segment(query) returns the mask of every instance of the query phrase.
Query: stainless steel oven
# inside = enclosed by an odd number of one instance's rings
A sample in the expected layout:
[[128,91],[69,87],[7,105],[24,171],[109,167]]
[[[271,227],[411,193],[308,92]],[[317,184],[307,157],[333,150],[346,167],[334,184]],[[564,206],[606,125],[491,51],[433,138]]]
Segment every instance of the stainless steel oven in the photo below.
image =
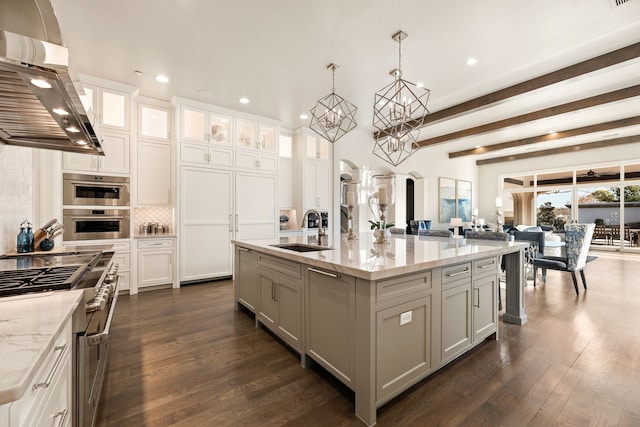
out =
[[64,241],[94,240],[130,238],[130,209],[63,209]]
[[83,290],[83,303],[74,311],[72,323],[74,336],[72,368],[73,384],[72,390],[73,400],[73,415],[71,425],[81,427],[94,426],[105,374],[110,340],[110,333],[118,295],[118,264],[111,261],[114,253],[110,251],[92,250],[88,248],[86,252],[60,252],[48,254],[21,254],[0,256],[0,297],[30,293],[57,291],[62,292],[69,289]]
[[98,264],[89,274],[85,281],[92,283],[96,280],[95,277],[100,276],[95,286],[92,290],[93,299],[90,294],[86,296],[86,318],[83,329],[76,331],[76,398],[76,405],[75,420],[78,427],[94,426],[99,405],[106,369],[110,340],[110,330],[115,310],[118,294],[118,277],[117,273],[118,265],[110,262],[106,268]]
[[89,206],[130,206],[130,182],[128,177],[119,177],[99,175],[94,175],[72,174],[65,173],[63,176],[63,205],[76,206],[80,205]]

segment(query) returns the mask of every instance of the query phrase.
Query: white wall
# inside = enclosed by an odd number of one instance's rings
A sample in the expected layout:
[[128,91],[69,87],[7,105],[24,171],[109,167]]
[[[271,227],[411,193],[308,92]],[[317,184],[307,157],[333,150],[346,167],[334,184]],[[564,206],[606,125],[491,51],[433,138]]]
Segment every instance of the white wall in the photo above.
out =
[[20,223],[26,219],[33,223],[35,214],[33,200],[33,149],[0,144],[0,254],[15,250]]
[[[499,194],[501,190],[499,182],[499,176],[510,172],[519,176],[534,172],[559,170],[569,168],[589,168],[599,166],[640,163],[640,142],[637,143],[598,149],[580,151],[575,153],[562,154],[515,161],[478,166],[478,182],[482,190],[478,199],[479,216],[495,221],[495,199]],[[476,193],[474,190],[474,198]]]
[[[407,175],[413,172],[424,178],[424,186],[416,185],[416,191],[422,188],[422,193],[425,199],[424,215],[420,213],[422,219],[430,219],[434,229],[448,228],[449,224],[438,224],[438,178],[442,177],[465,180],[472,182],[473,199],[473,207],[477,206],[478,189],[475,159],[468,157],[453,159],[448,159],[448,152],[445,147],[436,146],[422,149],[396,167],[392,166],[376,156],[372,153],[374,141],[370,133],[361,131],[357,128],[342,138],[334,144],[334,158],[335,164],[339,164],[339,160],[348,160],[361,169],[377,171],[386,171]],[[334,170],[334,194],[339,194],[339,170]],[[367,206],[361,206],[361,212],[368,211]],[[334,211],[339,213],[339,205],[335,205]],[[415,210],[419,211],[423,208],[417,206]]]

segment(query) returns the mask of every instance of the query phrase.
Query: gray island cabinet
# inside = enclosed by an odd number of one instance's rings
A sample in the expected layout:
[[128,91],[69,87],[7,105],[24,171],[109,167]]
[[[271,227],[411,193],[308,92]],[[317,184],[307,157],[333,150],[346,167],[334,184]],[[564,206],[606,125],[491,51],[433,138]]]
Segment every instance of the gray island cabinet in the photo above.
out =
[[[377,408],[491,336],[497,339],[498,325],[498,292],[501,256],[505,257],[507,268],[507,304],[503,320],[519,324],[527,322],[522,299],[522,252],[526,245],[521,243],[409,236],[393,236],[387,245],[374,245],[370,233],[363,233],[357,242],[337,241],[329,250],[297,252],[254,242],[236,241],[234,283],[236,310],[241,305],[255,314],[256,324],[263,324],[301,355],[301,364],[306,367],[312,361],[322,366],[355,392],[355,414],[368,425],[375,425]],[[283,240],[302,243],[301,236]]]

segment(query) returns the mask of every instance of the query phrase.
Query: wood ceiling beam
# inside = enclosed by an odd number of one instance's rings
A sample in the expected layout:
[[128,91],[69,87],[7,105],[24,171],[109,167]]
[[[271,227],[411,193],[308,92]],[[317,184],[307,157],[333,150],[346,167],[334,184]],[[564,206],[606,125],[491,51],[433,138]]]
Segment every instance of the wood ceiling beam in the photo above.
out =
[[538,120],[585,109],[638,96],[640,96],[640,85],[637,85],[578,100],[520,115],[473,127],[443,135],[422,140],[417,143],[422,148],[461,138],[487,133],[493,131],[507,127],[519,125]]
[[476,165],[482,165],[512,161],[532,158],[536,157],[575,152],[606,147],[610,147],[616,145],[621,145],[640,142],[640,135],[634,135],[630,136],[579,144],[569,146],[531,152],[480,160],[476,161]]
[[539,143],[542,143],[575,136],[604,131],[640,124],[640,116],[634,116],[632,117],[571,129],[557,132],[550,134],[539,135],[527,138],[500,143],[487,146],[454,152],[449,153],[449,158],[454,158],[472,155],[476,155],[504,149]]
[[[464,102],[429,114],[422,118],[424,125],[442,120],[485,107],[492,104],[535,90],[618,64],[640,57],[640,42],[627,46],[610,52],[549,73]],[[374,136],[378,136],[384,132],[376,132]],[[410,124],[415,125],[417,121],[413,120]]]

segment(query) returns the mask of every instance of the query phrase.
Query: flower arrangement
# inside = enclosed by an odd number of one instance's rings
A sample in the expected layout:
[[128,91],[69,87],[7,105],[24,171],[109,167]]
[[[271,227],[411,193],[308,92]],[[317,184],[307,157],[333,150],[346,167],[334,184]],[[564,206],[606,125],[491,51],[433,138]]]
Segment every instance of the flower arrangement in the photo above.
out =
[[283,215],[280,215],[279,219],[280,223],[287,223],[289,221],[289,217],[287,215],[281,214]]

